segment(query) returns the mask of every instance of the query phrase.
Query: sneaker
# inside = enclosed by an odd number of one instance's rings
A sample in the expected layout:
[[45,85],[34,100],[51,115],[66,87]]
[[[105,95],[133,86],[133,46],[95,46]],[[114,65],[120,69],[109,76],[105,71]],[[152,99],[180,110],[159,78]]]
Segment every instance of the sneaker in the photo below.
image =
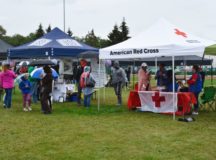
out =
[[29,110],[27,108],[23,108],[23,111],[26,112]]
[[198,115],[199,113],[194,111],[193,110],[192,115]]
[[27,108],[29,109],[27,110],[32,111],[32,108],[30,107]]

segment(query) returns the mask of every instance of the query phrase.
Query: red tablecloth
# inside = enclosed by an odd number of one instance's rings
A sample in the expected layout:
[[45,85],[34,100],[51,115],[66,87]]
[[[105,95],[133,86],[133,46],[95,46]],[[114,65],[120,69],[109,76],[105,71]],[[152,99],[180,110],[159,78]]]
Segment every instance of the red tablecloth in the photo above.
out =
[[[178,112],[177,110],[176,115],[181,115],[185,114],[190,113],[191,109],[191,105],[197,103],[197,101],[193,93],[189,92],[180,92],[177,94],[178,98]],[[135,109],[136,107],[140,107],[141,105],[140,98],[139,100],[139,95],[137,91],[130,91],[130,93],[128,99],[128,109]]]

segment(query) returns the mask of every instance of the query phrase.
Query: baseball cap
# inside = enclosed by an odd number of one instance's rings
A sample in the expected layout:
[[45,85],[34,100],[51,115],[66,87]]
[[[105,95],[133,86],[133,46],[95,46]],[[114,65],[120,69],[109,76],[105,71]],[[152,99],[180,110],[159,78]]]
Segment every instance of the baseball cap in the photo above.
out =
[[144,61],[141,65],[143,67],[147,67],[147,65]]

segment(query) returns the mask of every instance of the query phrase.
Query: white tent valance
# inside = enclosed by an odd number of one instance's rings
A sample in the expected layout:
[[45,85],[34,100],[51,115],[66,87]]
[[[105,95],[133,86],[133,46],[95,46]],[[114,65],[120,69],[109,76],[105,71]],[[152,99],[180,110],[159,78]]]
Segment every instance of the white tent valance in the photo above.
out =
[[163,19],[161,19],[151,27],[145,31],[138,35],[123,42],[106,48],[100,49],[99,59],[131,59],[148,58],[152,57],[171,56],[181,56],[196,55],[202,57],[204,52],[205,48],[211,45],[216,44],[216,42],[200,38],[189,33],[170,23]]

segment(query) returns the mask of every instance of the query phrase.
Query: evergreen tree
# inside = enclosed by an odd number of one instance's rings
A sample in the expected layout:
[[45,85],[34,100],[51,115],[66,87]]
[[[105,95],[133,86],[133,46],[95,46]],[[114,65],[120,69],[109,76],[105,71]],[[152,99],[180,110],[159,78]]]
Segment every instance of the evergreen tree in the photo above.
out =
[[39,38],[43,36],[44,35],[44,31],[42,25],[43,24],[40,24],[38,29],[36,31],[36,38]]
[[69,27],[67,33],[71,38],[73,35],[73,34],[70,28]]
[[48,33],[52,30],[51,27],[51,26],[50,24],[46,30],[47,34]]
[[127,35],[129,35],[129,28],[126,23],[125,18],[123,18],[123,20],[120,26],[121,34],[121,40],[124,41],[128,39],[129,38],[131,38]]
[[121,35],[121,31],[120,33],[119,28],[117,24],[115,24],[113,29],[108,35],[109,41],[111,46],[112,45],[116,44],[122,41]]
[[90,45],[94,47],[100,48],[99,38],[95,35],[93,28],[90,32],[87,32],[89,33],[85,36],[85,40],[84,40],[86,44]]

